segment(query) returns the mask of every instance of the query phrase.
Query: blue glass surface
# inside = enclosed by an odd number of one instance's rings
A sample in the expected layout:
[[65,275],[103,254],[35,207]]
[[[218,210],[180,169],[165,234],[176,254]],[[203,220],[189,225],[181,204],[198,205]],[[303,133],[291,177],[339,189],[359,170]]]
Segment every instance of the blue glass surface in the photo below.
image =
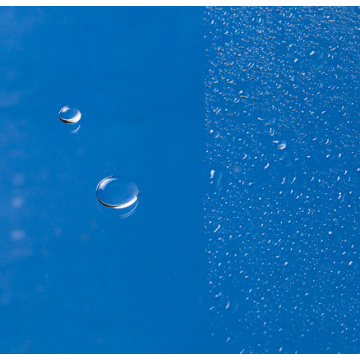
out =
[[[0,262],[0,353],[96,353],[189,352],[208,351],[202,329],[203,299],[206,294],[204,240],[202,217],[202,182],[201,168],[204,145],[203,134],[203,8],[59,8],[0,8],[0,42],[1,184],[2,188]],[[94,193],[100,180],[114,173],[134,180],[140,191],[139,203],[134,214],[123,220],[103,210]],[[66,105],[74,106],[82,112],[79,131],[72,135],[58,117],[59,110]]]
[[[2,204],[0,211],[0,353],[360,353],[359,324],[360,305],[358,228],[360,163],[359,92],[359,7],[292,8],[256,7],[130,7],[106,8],[50,7],[0,8],[0,153]],[[100,205],[94,191],[101,180],[112,175],[134,180],[140,192],[138,203],[127,213]],[[81,110],[81,120],[74,125],[59,121],[59,110],[67,105]]]

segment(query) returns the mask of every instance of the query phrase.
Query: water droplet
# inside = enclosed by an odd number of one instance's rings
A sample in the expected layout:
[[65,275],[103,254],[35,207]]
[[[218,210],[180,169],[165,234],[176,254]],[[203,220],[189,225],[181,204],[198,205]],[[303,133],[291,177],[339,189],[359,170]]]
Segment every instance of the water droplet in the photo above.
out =
[[220,135],[219,131],[215,130],[210,130],[210,132],[209,132],[212,137],[216,139],[216,137],[217,139]]
[[62,108],[59,113],[59,119],[63,122],[67,124],[74,124],[78,122],[81,118],[81,113],[77,108],[71,107],[67,105]]
[[128,207],[132,205],[137,201],[139,194],[138,188],[135,183],[128,179],[121,177],[109,176],[100,181],[96,189],[96,196],[99,202],[104,205],[111,208],[118,209],[123,209]]
[[324,52],[322,51],[311,51],[309,55],[314,58],[318,60],[322,59],[324,55]]
[[220,186],[220,184],[222,177],[222,172],[220,171],[211,170],[210,173],[210,184],[216,188],[217,190]]
[[250,98],[249,97],[250,95],[248,91],[242,90],[240,90],[239,93],[240,97],[244,99]]
[[291,166],[292,162],[284,155],[285,156],[282,156],[279,160],[283,162],[283,164],[287,167]]
[[286,141],[279,141],[277,144],[277,149],[280,150],[284,150],[286,147]]

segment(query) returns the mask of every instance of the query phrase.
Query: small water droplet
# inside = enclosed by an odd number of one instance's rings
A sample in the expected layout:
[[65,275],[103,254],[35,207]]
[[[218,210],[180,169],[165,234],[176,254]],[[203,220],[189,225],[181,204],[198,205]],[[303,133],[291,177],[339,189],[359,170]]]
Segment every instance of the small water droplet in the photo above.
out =
[[280,150],[284,150],[286,147],[286,141],[279,141],[277,145],[277,149]]
[[118,209],[123,209],[128,207],[132,205],[137,201],[139,194],[138,188],[135,183],[130,180],[126,178],[122,177],[109,176],[100,181],[96,189],[96,196],[99,202],[104,205],[111,208]]
[[284,155],[285,156],[282,156],[279,160],[283,162],[283,164],[287,167],[291,166],[292,162]]
[[67,124],[74,124],[78,122],[81,118],[81,113],[77,108],[71,107],[67,105],[62,108],[59,113],[59,119],[63,122]]
[[214,139],[215,137],[215,139],[219,137],[220,135],[219,131],[215,130],[210,130],[210,134]]
[[220,186],[220,184],[222,177],[222,172],[220,171],[211,170],[210,173],[210,184],[216,188],[217,190]]
[[250,95],[248,91],[242,90],[240,90],[239,93],[240,97],[244,99],[250,98],[249,97]]

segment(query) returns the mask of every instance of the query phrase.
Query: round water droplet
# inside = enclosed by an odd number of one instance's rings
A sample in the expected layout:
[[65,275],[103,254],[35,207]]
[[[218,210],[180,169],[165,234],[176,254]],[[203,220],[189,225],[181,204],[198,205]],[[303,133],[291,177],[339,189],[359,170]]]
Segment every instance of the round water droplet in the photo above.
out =
[[81,118],[81,112],[76,108],[68,106],[65,106],[60,110],[59,115],[59,119],[63,122],[67,124],[73,124],[78,122]]
[[123,209],[128,207],[132,205],[137,201],[139,194],[138,188],[135,183],[128,179],[121,177],[109,176],[100,181],[96,189],[96,196],[99,202],[104,205],[111,208],[118,209]]

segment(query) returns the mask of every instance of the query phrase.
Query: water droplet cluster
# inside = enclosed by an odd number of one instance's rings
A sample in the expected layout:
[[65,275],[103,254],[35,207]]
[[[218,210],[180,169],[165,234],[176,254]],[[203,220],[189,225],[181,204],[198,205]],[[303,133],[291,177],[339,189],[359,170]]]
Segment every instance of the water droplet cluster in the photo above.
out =
[[209,135],[206,147],[206,162],[210,175],[210,187],[204,203],[205,229],[208,238],[209,288],[211,299],[212,335],[235,352],[255,353],[302,352],[344,353],[360,351],[360,282],[360,245],[358,233],[359,211],[360,110],[358,102],[360,49],[358,40],[360,13],[358,8],[319,7],[279,8],[256,7],[230,8],[209,7],[205,9],[207,70],[205,77],[206,130]]

